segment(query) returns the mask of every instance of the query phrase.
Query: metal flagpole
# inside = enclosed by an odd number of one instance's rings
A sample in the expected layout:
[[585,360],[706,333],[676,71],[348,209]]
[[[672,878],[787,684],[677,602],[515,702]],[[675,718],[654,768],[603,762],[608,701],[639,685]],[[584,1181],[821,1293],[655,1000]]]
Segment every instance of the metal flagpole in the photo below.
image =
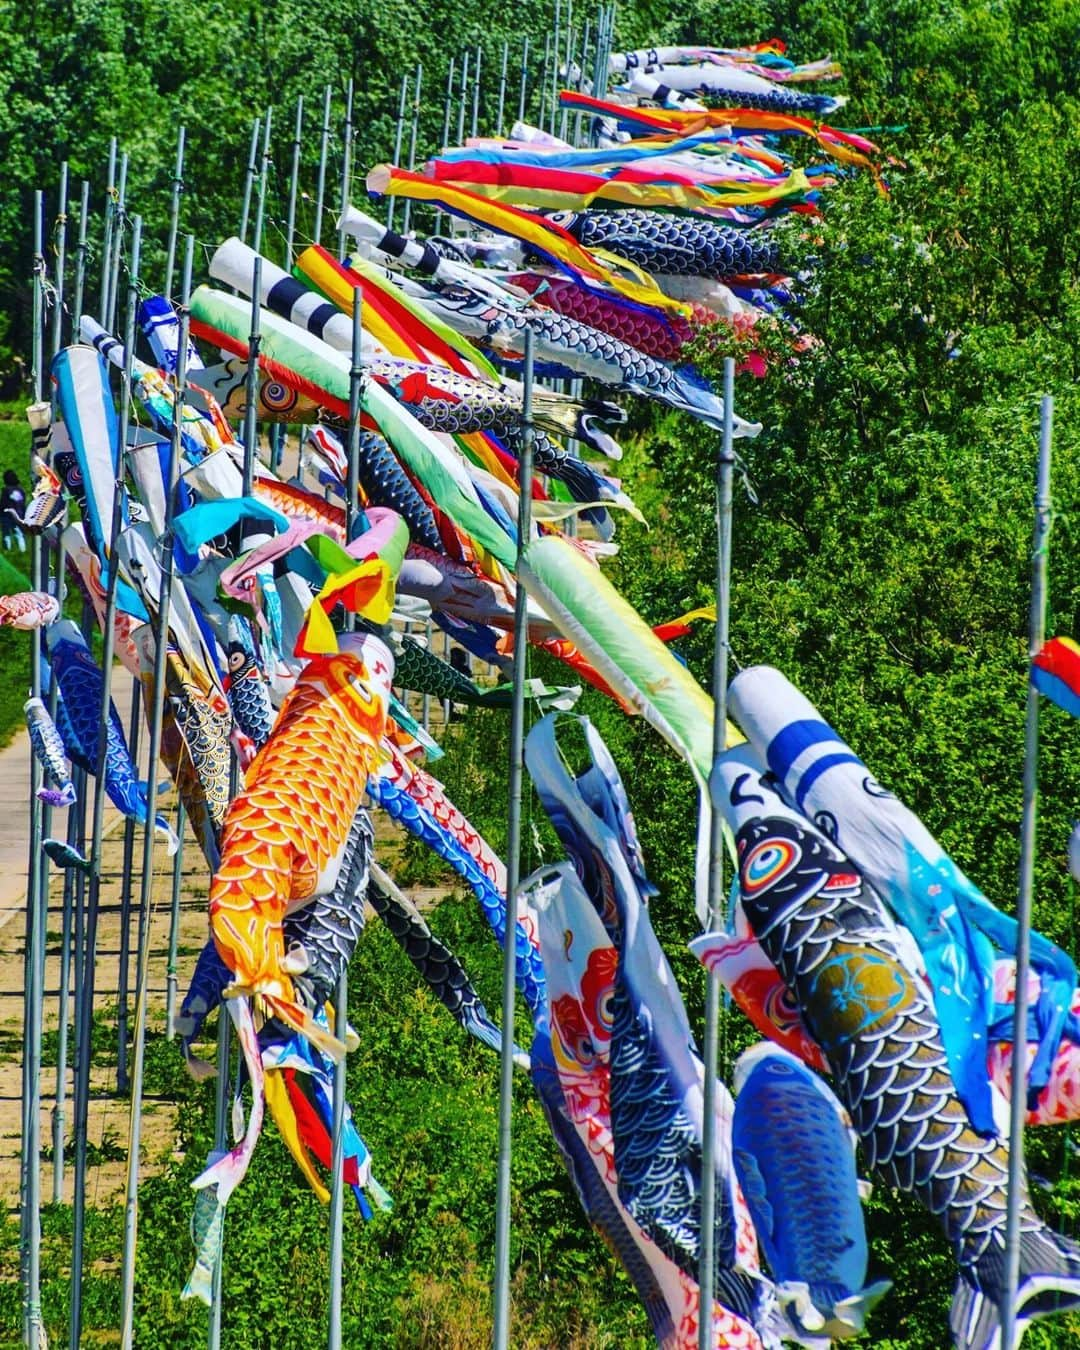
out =
[[[68,1053],[68,1021],[70,1014],[70,986],[72,970],[71,952],[74,926],[73,919],[78,874],[74,868],[64,870],[59,982],[58,1035],[55,1100],[52,1124],[53,1159],[53,1203],[58,1204],[62,1201],[66,1139],[66,1109]],[[80,812],[75,805],[68,809],[66,843],[81,852]],[[83,802],[88,779],[84,771],[74,767],[73,780],[79,804]]]
[[509,42],[503,42],[502,49],[496,127],[496,135],[501,138],[504,134],[504,119],[509,49]]
[[89,201],[90,185],[88,180],[83,180],[81,191],[78,242],[77,247],[73,303],[72,307],[73,323],[77,324],[82,311],[84,295],[87,254],[87,236],[89,213]]
[[316,210],[313,235],[315,244],[321,244],[322,220],[324,210],[326,170],[330,135],[330,126],[332,93],[331,86],[327,85],[324,90],[323,113],[320,146],[320,155],[317,184]]
[[551,51],[551,33],[546,33],[545,38],[544,58],[540,84],[540,98],[536,124],[543,130],[547,114],[549,67]]
[[261,253],[265,210],[265,203],[271,151],[272,107],[267,107],[263,130],[263,139],[259,170],[259,181],[253,243],[254,252]]
[[[218,1012],[218,1042],[216,1067],[217,1073],[215,1099],[215,1125],[214,1150],[221,1153],[226,1147],[226,1123],[228,1116],[228,1102],[230,1083],[230,1054],[231,1018],[223,1004]],[[220,1350],[222,1302],[223,1255],[224,1232],[222,1229],[221,1244],[212,1277],[211,1298],[207,1343],[208,1350]]]
[[120,263],[125,225],[126,189],[129,160],[128,154],[124,151],[121,155],[115,214],[115,226],[112,238],[112,256],[109,266],[110,277],[108,295],[108,307],[103,325],[109,333],[114,332],[118,302]]
[[464,142],[465,114],[468,84],[470,57],[467,49],[462,56],[461,80],[460,85],[460,98],[458,112],[456,143],[459,147]]
[[[165,668],[173,575],[173,544],[172,523],[180,464],[182,420],[185,396],[189,317],[187,308],[190,297],[194,241],[189,234],[182,276],[179,336],[175,376],[175,394],[163,536],[161,542],[161,587],[154,639],[154,662],[149,711],[148,783],[148,809],[144,828],[140,893],[140,914],[148,916],[152,899],[154,872],[155,806],[154,789],[161,749],[165,680]],[[137,984],[122,1263],[121,1337],[124,1350],[130,1350],[134,1343],[134,1286],[138,1215],[138,1189],[141,1140],[141,1110],[145,1060],[146,1007],[150,924],[142,923],[137,960]]]
[[[354,81],[350,78],[347,88],[346,111],[345,115],[341,199],[341,212],[342,218],[350,205],[353,125]],[[338,237],[338,257],[343,260],[346,252],[346,233],[344,227],[340,227]]]
[[56,239],[55,288],[51,351],[54,355],[61,345],[63,318],[63,309],[65,278],[69,166],[66,160],[61,164]]
[[1002,1329],[1001,1346],[1012,1347],[1016,1326],[1016,1299],[1019,1280],[1020,1211],[1025,1194],[1023,1133],[1027,1104],[1028,985],[1038,784],[1039,693],[1030,679],[1030,663],[1043,645],[1045,630],[1047,558],[1051,518],[1050,486],[1053,412],[1053,398],[1046,394],[1041,401],[1039,450],[1032,558],[1032,586],[1029,616],[1029,673],[1027,700],[1019,888],[1017,908],[1016,966],[1011,1070],[1009,1164],[1005,1243],[1006,1276],[1000,1314]]
[[[401,161],[402,146],[405,116],[410,78],[407,73],[402,75],[400,85],[398,109],[395,131],[393,157],[393,164],[399,168]],[[396,200],[395,196],[389,196],[387,223],[387,229],[394,229]]]
[[297,99],[293,144],[293,148],[286,227],[285,270],[291,271],[294,259],[294,246],[296,205],[303,130],[304,99],[301,93]]
[[[58,1032],[56,1084],[52,1117],[53,1171],[53,1204],[62,1200],[66,1122],[67,1032],[71,962],[72,907],[74,898],[74,875],[70,868],[63,873],[60,965],[58,987]],[[66,263],[68,168],[66,161],[62,169],[56,269],[56,305],[52,335],[51,353],[54,358],[62,345]],[[78,807],[68,807],[67,837],[70,845],[77,834],[85,789],[81,773],[73,767],[73,780],[77,785]],[[66,552],[61,532],[56,532],[55,591],[62,613],[65,597],[64,573]],[[80,217],[79,260],[84,266],[86,233],[85,226],[89,186],[85,179],[82,186],[82,213]],[[49,888],[47,855],[42,851],[40,892],[45,898],[46,922]],[[55,681],[50,685],[49,713],[55,719],[59,691]],[[50,836],[51,808],[45,807],[42,813],[42,838]],[[81,303],[82,277],[77,274],[77,286]]]
[[[575,83],[575,88],[578,93],[582,92],[585,82],[592,35],[591,20],[587,18],[584,25],[581,56],[578,66],[578,73]],[[581,139],[582,117],[580,113],[575,113],[572,143],[575,147],[580,147]]]
[[476,49],[470,128],[470,134],[474,139],[478,133],[479,104],[482,66],[482,49],[479,45]]
[[256,161],[261,124],[261,118],[257,116],[253,122],[249,150],[248,163],[245,177],[239,234],[242,241],[246,242],[251,203],[251,196],[255,177],[258,171]]
[[[410,172],[415,171],[417,150],[418,128],[420,114],[423,72],[423,64],[418,62],[416,67],[412,103],[412,117],[410,133],[410,143],[408,167]],[[404,205],[402,233],[407,234],[410,228],[413,202],[407,198]]]
[[525,114],[527,87],[529,42],[529,38],[527,34],[523,40],[522,55],[520,69],[520,78],[518,112],[517,121],[523,121]]
[[167,298],[171,297],[174,272],[180,204],[180,200],[183,190],[183,170],[185,151],[186,129],[182,124],[178,129],[176,157],[173,176],[164,288],[164,294]]
[[[727,715],[728,654],[731,570],[732,503],[735,456],[733,450],[734,359],[725,357],[723,437],[717,472],[716,502],[718,543],[716,585],[718,619],[715,636],[713,671],[713,770],[724,753]],[[705,1073],[702,1163],[701,1244],[698,1280],[700,1292],[698,1340],[700,1350],[713,1350],[712,1314],[714,1293],[716,1193],[716,1134],[717,1062],[721,980],[712,972],[707,977],[703,1056]],[[715,932],[721,927],[724,890],[724,853],[723,818],[714,787],[710,782],[710,858],[708,888],[708,929]]]
[[516,932],[520,870],[521,822],[527,645],[527,595],[519,577],[531,526],[534,429],[532,419],[534,336],[530,328],[525,333],[521,447],[519,461],[519,496],[514,633],[513,684],[510,737],[506,912],[503,952],[502,1005],[494,1289],[494,1350],[509,1350],[510,1225],[512,1141],[512,1090],[515,1004]]
[[78,1350],[81,1345],[83,1255],[85,1228],[88,1102],[92,1044],[95,957],[100,900],[105,785],[112,672],[115,643],[116,590],[118,575],[115,552],[121,525],[124,488],[123,448],[126,444],[130,413],[130,402],[142,226],[141,216],[134,216],[133,229],[118,442],[116,450],[113,505],[109,537],[109,561],[101,661],[102,691],[96,752],[89,881],[85,926],[81,995],[76,1012],[78,1026],[75,1080],[75,1112],[74,1133],[75,1165],[69,1341],[71,1350]]
[[261,280],[262,258],[257,248],[253,264],[251,323],[248,348],[244,420],[243,496],[248,497],[252,496],[257,439],[258,356],[261,339]]
[[[128,1021],[128,1000],[130,957],[130,936],[135,828],[133,817],[125,817],[122,855],[117,1000],[117,1092],[124,1093],[128,1086],[127,1053]],[[128,743],[133,763],[138,767],[140,726],[142,714],[140,685],[133,683],[128,730]]]
[[[421,723],[425,732],[430,732],[430,719],[431,697],[426,690],[421,696]],[[431,651],[432,629],[431,619],[427,619],[425,629],[425,644],[428,650]]]
[[[42,804],[36,793],[42,784],[42,768],[32,755],[30,782],[30,834],[27,879],[24,978],[24,1034],[22,1090],[21,1213],[24,1336],[26,1344],[36,1349],[42,1334],[40,1299],[40,1075],[43,984],[42,980],[47,898],[41,895],[42,872],[39,863],[42,834]],[[43,237],[44,193],[36,189],[34,196],[34,237],[32,366],[35,403],[41,401],[43,384],[44,337],[43,324],[45,265]],[[41,697],[40,661],[41,643],[40,629],[34,629],[31,654],[31,696]],[[34,534],[31,541],[31,576],[33,589],[40,590],[42,577],[41,535]]]
[[175,829],[179,844],[173,859],[169,940],[168,946],[166,990],[166,1038],[171,1041],[175,1038],[175,1028],[177,985],[177,965],[179,938],[180,900],[184,846],[185,814],[183,803],[178,803]]
[[[454,79],[456,65],[455,58],[451,56],[449,62],[447,77],[443,125],[440,149],[445,149],[448,145],[453,94]],[[395,198],[391,197],[391,206]]]
[[[558,84],[560,49],[560,39],[562,12],[560,0],[555,0],[554,31],[551,44],[552,63],[550,97],[551,101],[550,114],[550,125],[548,129],[553,136],[555,131],[556,115],[558,104]],[[547,70],[545,65],[545,76]]]
[[99,299],[99,320],[105,326],[109,302],[109,268],[112,250],[112,237],[116,202],[114,197],[117,159],[117,139],[114,135],[110,141],[101,261],[102,266]]
[[[566,87],[570,86],[572,69],[575,62],[577,49],[577,31],[571,28],[568,32],[568,36],[565,73]],[[569,111],[564,105],[560,110],[559,136],[564,140],[567,138]]]
[[[344,1057],[335,1065],[333,1090],[330,1227],[330,1290],[327,1350],[342,1350],[342,1297],[344,1174],[344,1127],[346,1096],[346,1063]],[[346,544],[352,539],[356,522],[359,486],[360,420],[363,373],[362,358],[362,329],[363,319],[362,288],[355,287],[353,293],[352,359],[350,370],[350,402],[345,514]],[[336,990],[335,1035],[344,1043],[347,1031],[347,969],[343,967]],[[347,615],[347,628],[354,628],[354,616]]]

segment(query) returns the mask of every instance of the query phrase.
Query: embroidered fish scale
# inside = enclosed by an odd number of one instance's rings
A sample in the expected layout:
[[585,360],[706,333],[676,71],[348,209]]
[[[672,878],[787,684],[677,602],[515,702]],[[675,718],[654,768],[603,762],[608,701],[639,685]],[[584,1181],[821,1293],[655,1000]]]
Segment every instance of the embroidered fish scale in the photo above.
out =
[[365,925],[364,905],[368,895],[370,867],[374,843],[374,833],[369,812],[362,805],[356,809],[342,852],[338,877],[331,895],[315,897],[284,919],[284,936],[287,949],[301,947],[306,955],[306,969],[295,978],[296,988],[313,1012],[332,998],[340,976],[349,964]]
[[[741,901],[748,920],[763,949],[797,999],[807,1026],[827,1058],[838,1094],[865,1149],[869,1165],[901,1189],[911,1192],[939,1219],[962,1271],[953,1306],[953,1326],[966,1345],[989,1346],[1002,1294],[1009,1151],[996,1135],[985,1139],[974,1131],[952,1080],[937,1018],[925,988],[907,973],[891,937],[893,927],[880,900],[837,847],[791,811],[775,796],[753,751],[741,746],[721,760],[721,799],[736,835]],[[1072,1243],[1049,1230],[1032,1209],[1025,1187],[1020,1210],[1022,1260],[1019,1305],[1048,1287],[1062,1291],[1038,1310],[1069,1306],[1080,1298],[1080,1254]]]
[[553,213],[550,217],[569,231],[585,248],[607,250],[648,271],[668,275],[725,277],[778,271],[778,247],[767,233],[721,226],[699,217],[673,216],[631,208],[613,213],[598,211]]
[[[372,505],[388,507],[398,512],[408,525],[411,540],[439,553],[444,549],[433,513],[411,481],[382,435],[361,429],[359,436],[358,478],[365,495]],[[335,424],[335,430],[344,430]]]
[[212,881],[210,895],[211,929],[220,954],[235,974],[229,994],[256,993],[264,998],[272,1014],[310,1038],[325,1042],[296,1002],[292,980],[282,965],[285,954],[282,922],[288,905],[312,897],[341,851],[360,802],[367,776],[375,767],[385,720],[393,667],[389,652],[377,638],[344,636],[340,653],[311,660],[283,705],[274,732],[248,771],[246,786],[231,803],[222,834],[221,862]]
[[[372,866],[368,900],[395,940],[439,1000],[467,1032],[496,1052],[501,1049],[501,1036],[458,959],[432,932],[421,915],[379,867]],[[515,1046],[514,1059],[523,1067],[528,1067],[528,1057]]]
[[251,739],[258,750],[270,736],[274,721],[275,713],[270,700],[268,685],[253,654],[245,649],[241,642],[233,641],[228,647],[229,681],[227,693],[233,716],[241,731]]
[[[575,284],[566,278],[535,273],[521,273],[507,278],[510,283],[530,293],[537,304],[562,316],[590,326],[658,360],[665,361],[677,360],[684,346],[694,338],[694,329],[687,320],[677,315],[664,316],[651,314],[640,307],[621,304]],[[714,322],[716,317],[702,306],[694,305],[694,322],[700,326]]]
[[[372,799],[394,819],[446,861],[466,880],[476,896],[486,919],[500,945],[504,944],[506,931],[506,898],[479,867],[468,852],[402,789],[384,777],[373,776],[368,781],[367,790]],[[520,920],[515,925],[514,941],[517,983],[537,1027],[546,1026],[548,1015],[545,978],[541,961],[526,929]]]

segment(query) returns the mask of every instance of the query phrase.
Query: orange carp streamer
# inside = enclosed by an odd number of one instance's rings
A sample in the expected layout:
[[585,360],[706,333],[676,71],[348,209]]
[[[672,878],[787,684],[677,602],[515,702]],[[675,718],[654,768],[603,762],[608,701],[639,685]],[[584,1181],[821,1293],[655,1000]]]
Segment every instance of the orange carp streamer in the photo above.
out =
[[343,634],[339,652],[310,660],[280,711],[273,733],[248,769],[244,788],[229,806],[222,835],[221,862],[210,886],[210,926],[217,950],[235,977],[224,996],[255,995],[266,1011],[302,1033],[326,1053],[341,1057],[345,1047],[316,1024],[310,1013],[298,1004],[286,956],[282,924],[287,911],[332,888],[344,845],[368,778],[383,757],[378,747],[385,728],[394,662],[381,640],[367,634]]

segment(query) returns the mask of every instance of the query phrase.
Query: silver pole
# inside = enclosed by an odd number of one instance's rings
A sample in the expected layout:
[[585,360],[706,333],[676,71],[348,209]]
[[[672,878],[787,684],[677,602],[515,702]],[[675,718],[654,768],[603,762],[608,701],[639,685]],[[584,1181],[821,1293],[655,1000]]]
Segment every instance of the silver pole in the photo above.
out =
[[[400,168],[405,116],[410,78],[408,74],[403,74],[401,78],[396,126],[395,131],[393,158],[393,164]],[[389,199],[387,222],[387,229],[394,229],[396,198],[391,195]]]
[[244,186],[239,234],[242,241],[246,242],[250,215],[251,197],[255,178],[258,171],[256,161],[256,155],[258,147],[261,124],[261,118],[257,116],[253,122],[249,150],[248,162]]
[[[327,1350],[342,1350],[342,1296],[344,1181],[344,1127],[346,1096],[346,1064],[343,1057],[335,1066],[333,1092],[329,1269],[330,1284]],[[352,538],[358,510],[361,398],[363,377],[362,354],[363,310],[362,289],[356,286],[353,291],[353,312],[347,478],[346,483],[346,542]],[[344,1042],[347,1030],[347,971],[343,969],[339,978],[336,994],[335,1034]],[[354,615],[347,616],[347,627],[354,628]]]
[[[53,1174],[53,1203],[58,1204],[62,1201],[66,1139],[66,1115],[68,1048],[68,1021],[70,1014],[70,985],[72,970],[71,950],[73,938],[76,883],[78,875],[74,869],[66,869],[64,873],[59,985],[58,1040],[55,1098],[52,1127],[54,1163]],[[71,848],[81,848],[79,810],[74,806],[69,809],[66,841]],[[84,798],[87,780],[85,772],[76,768],[72,775],[80,804]]]
[[547,114],[547,110],[549,71],[549,66],[551,54],[551,33],[546,33],[545,40],[544,58],[540,86],[540,100],[537,121],[538,126],[543,130]]
[[129,421],[142,222],[139,216],[134,217],[128,293],[124,370],[121,386],[120,419],[115,474],[101,662],[102,683],[93,806],[90,865],[80,999],[76,1014],[78,1022],[75,1080],[75,1111],[74,1134],[75,1162],[71,1297],[69,1330],[71,1350],[78,1350],[81,1345],[83,1255],[84,1251],[87,1155],[87,1128],[92,1041],[95,954],[100,901],[102,845],[105,798],[105,774],[115,636],[116,586],[119,570],[114,550],[120,533],[124,485],[123,448],[126,444]]
[[352,539],[358,507],[359,493],[359,466],[361,423],[361,404],[363,375],[362,352],[363,318],[363,291],[361,286],[354,286],[353,293],[352,361],[350,371],[350,399],[348,457],[346,485],[346,544]]
[[[417,63],[415,75],[415,86],[413,92],[409,158],[408,167],[410,172],[414,172],[416,166],[418,127],[420,114],[423,72],[422,63]],[[413,202],[407,198],[404,205],[403,222],[403,233],[407,235],[410,228]]]
[[182,803],[178,803],[177,810],[176,830],[179,846],[173,859],[170,926],[168,947],[166,993],[166,1035],[168,1040],[175,1040],[175,1024],[178,978],[177,962],[179,941],[180,897],[183,869],[185,811]]
[[[423,692],[421,702],[421,720],[425,732],[430,731],[430,718],[431,700],[429,692]],[[432,623],[429,618],[426,623],[425,634],[425,640],[428,651],[432,651]]]
[[[716,581],[718,618],[714,648],[713,681],[714,720],[713,729],[713,763],[715,768],[724,752],[727,714],[728,646],[730,603],[733,476],[735,459],[733,448],[734,359],[724,358],[724,412],[722,448],[718,463],[716,497],[718,547]],[[720,996],[720,982],[717,974],[708,974],[707,981],[703,1055],[705,1072],[702,1165],[699,1340],[700,1350],[712,1350],[714,1340],[712,1322],[714,1283],[716,1195],[716,1085]],[[724,855],[723,818],[717,797],[710,788],[710,860],[708,889],[709,931],[717,931],[721,925],[724,890]]]
[[78,241],[76,255],[75,281],[72,311],[76,323],[83,309],[87,253],[87,237],[89,214],[89,203],[90,185],[88,180],[83,180],[81,191]]
[[[345,116],[341,200],[341,214],[344,215],[350,205],[353,123],[354,82],[351,77],[347,87],[346,110]],[[338,243],[338,258],[344,259],[346,252],[346,233],[344,227],[339,230]]]
[[[39,866],[42,832],[42,804],[37,795],[43,773],[35,757],[31,757],[30,836],[27,881],[27,903],[24,984],[23,1135],[21,1159],[22,1225],[24,1334],[28,1345],[36,1348],[43,1332],[40,1302],[40,1181],[41,1043],[43,1000],[43,968],[47,897],[42,895],[42,873]],[[43,235],[44,193],[36,189],[34,196],[34,261],[32,302],[33,316],[32,356],[35,402],[40,401],[43,384],[44,338],[44,279],[46,274]],[[40,697],[40,630],[33,630],[31,682],[32,696]],[[40,535],[31,537],[31,573],[33,589],[41,589],[42,555]]]
[[[231,1019],[223,1004],[218,1015],[217,1073],[215,1099],[215,1126],[214,1151],[223,1151],[226,1146],[226,1128],[230,1082],[230,1053]],[[214,1267],[207,1341],[208,1350],[220,1350],[221,1330],[223,1256],[219,1247],[219,1257]],[[223,1247],[224,1233],[223,1229],[221,1241]]]
[[[578,75],[575,86],[577,92],[581,93],[584,85],[592,35],[591,19],[587,18],[584,25],[581,58],[578,67]],[[576,148],[581,146],[582,117],[580,113],[575,113],[573,139],[572,143]]]
[[65,280],[68,191],[68,163],[65,159],[61,166],[57,223],[55,278],[55,304],[53,316],[51,351],[54,356],[61,346],[63,319],[63,307]]
[[478,46],[476,50],[474,78],[472,98],[471,123],[470,136],[475,138],[478,133],[479,104],[483,49]]
[[529,38],[527,34],[523,40],[522,55],[520,69],[520,78],[518,112],[518,121],[524,121],[526,101],[528,69]]
[[263,129],[263,140],[259,171],[259,178],[253,244],[253,248],[256,254],[261,253],[265,210],[265,203],[271,151],[272,107],[267,107]]
[[99,303],[99,320],[105,326],[109,303],[109,289],[110,273],[109,268],[112,250],[112,238],[115,210],[115,185],[117,158],[117,139],[114,135],[110,141],[107,176],[107,184],[102,249],[102,267]]
[[503,953],[502,1006],[494,1290],[494,1350],[509,1350],[510,1226],[512,1139],[512,1093],[515,1002],[515,959],[520,867],[521,819],[527,652],[527,595],[519,577],[531,526],[534,429],[532,419],[534,336],[530,328],[525,333],[521,446],[519,460],[519,499],[514,632],[513,691],[510,737],[506,913]]
[[332,93],[331,86],[327,85],[324,90],[323,115],[320,144],[320,156],[317,183],[316,212],[314,227],[314,240],[316,244],[321,244],[322,220],[324,209],[326,172],[330,134],[330,126]]
[[501,64],[497,110],[496,135],[501,138],[504,134],[504,117],[507,82],[509,43],[505,41],[502,46]]
[[[185,394],[189,316],[187,307],[190,299],[194,239],[188,236],[183,268],[175,381],[175,398],[161,557],[161,587],[155,633],[154,663],[149,714],[148,779],[148,807],[144,830],[139,914],[148,916],[153,893],[156,802],[154,792],[161,749],[165,680],[165,669],[173,576],[173,545],[172,524],[181,453],[181,431]],[[140,1165],[142,1100],[145,1060],[146,1011],[150,924],[146,922],[141,926],[137,965],[137,981],[122,1263],[122,1304],[121,1333],[123,1350],[130,1350],[134,1343],[134,1289],[138,1215],[138,1189]]]
[[[1003,1347],[1013,1347],[1016,1326],[1015,1307],[1020,1265],[1019,1236],[1020,1211],[1025,1199],[1023,1131],[1027,1105],[1028,985],[1038,784],[1039,693],[1028,678],[1019,885],[1017,909],[1016,976],[1011,1070],[1009,1164],[1005,1242],[1006,1275],[1000,1311]],[[1039,451],[1032,556],[1032,586],[1029,616],[1029,664],[1043,645],[1045,630],[1047,556],[1051,519],[1050,485],[1053,412],[1053,397],[1044,394],[1041,402]]]
[[260,311],[262,258],[256,249],[253,265],[251,322],[248,351],[248,365],[246,378],[244,426],[243,495],[248,497],[252,496],[258,432],[257,424],[258,370],[258,357],[261,340]]
[[303,95],[299,94],[297,100],[293,144],[289,197],[287,210],[285,260],[285,271],[291,271],[294,259],[294,244],[296,207],[303,127],[304,103]]
[[[576,57],[577,47],[577,31],[571,28],[568,33],[566,60],[566,83],[569,87],[571,68]],[[564,141],[567,136],[569,111],[564,105],[560,110],[559,135]]]
[[109,300],[106,319],[103,325],[111,334],[115,329],[118,300],[120,261],[123,244],[123,237],[126,220],[125,212],[126,204],[126,189],[129,160],[128,153],[121,153],[119,176],[118,191],[115,213],[115,226],[112,239],[112,256],[110,264]]
[[[135,823],[131,816],[124,820],[124,830],[121,875],[120,921],[117,994],[117,1091],[123,1094],[128,1088],[127,1049],[128,1027],[128,998],[130,967],[130,934],[132,902]],[[139,737],[141,717],[141,692],[138,684],[133,684],[128,728],[128,743],[133,763],[139,763]]]
[[467,95],[470,57],[467,50],[463,53],[462,60],[460,91],[460,99],[458,111],[457,132],[456,142],[458,146],[463,145],[464,137],[466,101]]
[[[346,1064],[343,1058],[336,1063],[334,1071],[332,1125],[330,1231],[330,1297],[328,1327],[328,1350],[341,1350],[342,1340],[343,1211],[345,1182],[344,1177],[344,1130],[346,1079]],[[347,970],[343,968],[337,983],[335,1017],[335,1035],[344,1041],[347,1031]]]
[[554,30],[551,46],[552,52],[550,125],[549,130],[553,136],[555,132],[556,115],[558,104],[558,93],[561,25],[562,14],[560,0],[555,0],[555,7]]
[[448,69],[444,110],[444,117],[440,149],[444,149],[448,146],[455,71],[456,65],[455,58],[451,55]]
[[183,169],[185,152],[186,128],[182,125],[178,128],[176,156],[173,179],[164,287],[164,296],[171,298],[174,272],[181,197],[183,190]]

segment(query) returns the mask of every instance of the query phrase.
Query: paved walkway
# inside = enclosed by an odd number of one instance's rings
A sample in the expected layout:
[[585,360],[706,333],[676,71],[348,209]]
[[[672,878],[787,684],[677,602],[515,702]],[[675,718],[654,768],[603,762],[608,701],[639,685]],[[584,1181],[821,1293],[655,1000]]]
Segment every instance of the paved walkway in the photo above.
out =
[[[21,1140],[26,884],[28,861],[30,748],[24,729],[0,754],[0,1204],[13,1211],[17,1207]],[[99,923],[95,967],[95,1009],[116,1027],[123,939],[124,817],[110,805],[105,808]],[[129,1101],[117,1088],[118,1038],[112,1055],[98,1054],[92,1073],[88,1139],[101,1162],[89,1170],[88,1194],[91,1205],[113,1202],[124,1185],[125,1163],[116,1146],[128,1138]],[[164,1023],[173,867],[160,843],[155,850],[155,875],[149,920],[148,1023],[161,1028]],[[206,939],[206,866],[190,834],[183,854],[178,960],[179,998],[185,993],[197,954]],[[43,1030],[59,1028],[62,984],[63,876],[51,867],[46,926]],[[53,1143],[59,1093],[64,1136],[71,1140],[73,1079],[69,1038],[67,1071],[59,1077],[54,1056],[42,1068],[41,1138],[44,1149]],[[155,1102],[143,1104],[144,1159],[151,1165],[174,1145],[172,1104]],[[128,927],[128,1036],[131,1032],[139,899],[137,880],[143,844],[142,826],[136,826]],[[42,1198],[72,1200],[72,1167],[56,1173],[51,1162],[42,1162]],[[129,728],[134,681],[119,665],[114,669],[113,698],[126,732]],[[55,810],[48,829],[54,837],[65,837],[67,811]],[[145,721],[140,727],[141,764],[145,767]],[[171,814],[172,796],[162,799],[160,807]]]
[[[0,930],[16,915],[24,915],[29,857],[29,793],[31,753],[28,733],[23,726],[9,745],[0,750]],[[112,696],[125,729],[129,726],[134,682],[128,671],[117,664],[112,678]],[[50,835],[62,839],[66,837],[68,810],[64,808],[51,812]],[[105,821],[106,834],[110,834],[122,821],[120,814],[107,803]]]

